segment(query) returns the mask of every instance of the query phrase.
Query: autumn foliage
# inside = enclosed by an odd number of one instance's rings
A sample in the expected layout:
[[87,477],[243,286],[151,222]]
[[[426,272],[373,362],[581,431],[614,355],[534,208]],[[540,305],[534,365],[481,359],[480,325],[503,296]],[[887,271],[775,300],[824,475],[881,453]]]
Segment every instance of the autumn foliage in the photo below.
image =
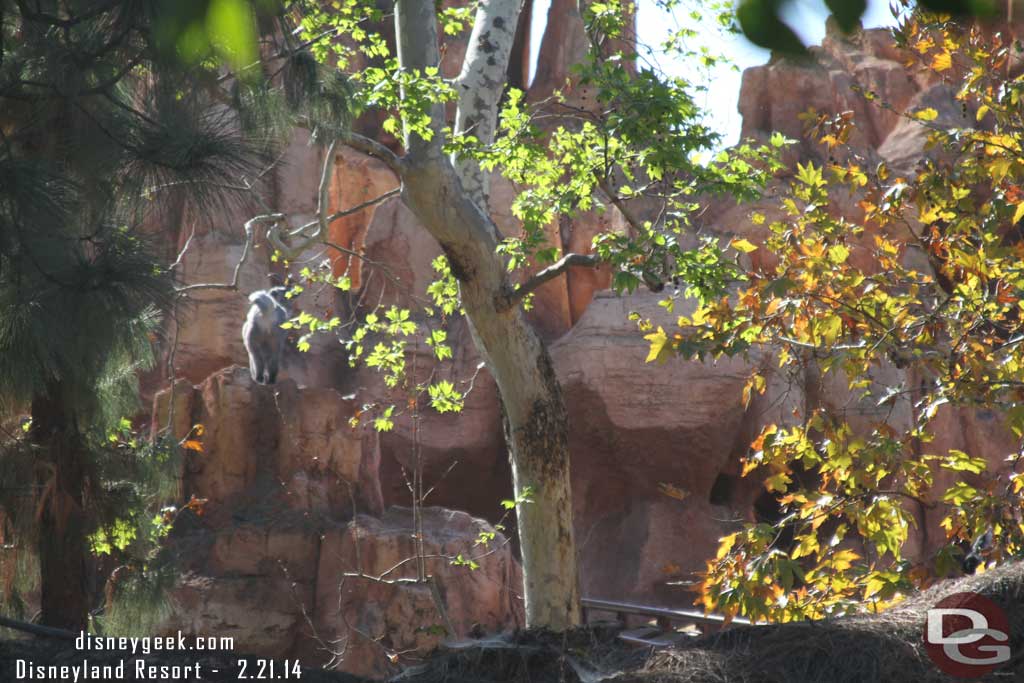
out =
[[[809,373],[838,378],[859,405],[872,407],[856,418],[823,402],[794,409],[788,422],[767,425],[751,445],[743,474],[760,477],[779,505],[777,518],[751,522],[722,540],[717,556],[708,563],[699,600],[707,608],[769,620],[793,620],[882,608],[942,576],[958,573],[965,547],[991,528],[996,542],[987,562],[997,562],[1023,550],[1021,450],[1009,454],[998,471],[977,453],[933,448],[935,420],[941,411],[959,407],[988,408],[1019,438],[1024,436],[1024,272],[1022,114],[1022,46],[1010,29],[955,22],[947,17],[914,13],[894,31],[910,59],[907,70],[951,85],[962,108],[962,127],[941,126],[934,108],[898,113],[928,130],[928,153],[913,172],[901,174],[861,157],[847,144],[857,124],[851,114],[809,116],[808,124],[833,159],[823,167],[810,162],[796,166],[783,194],[778,221],[756,213],[750,218],[769,229],[764,243],[733,240],[744,273],[732,294],[704,301],[692,315],[678,317],[678,330],[650,332],[651,360],[745,354],[763,360],[748,381],[744,399],[766,392],[772,381]],[[911,528],[920,522],[912,511],[921,504],[943,509],[944,546],[925,557],[904,555]],[[900,405],[911,419],[890,419]],[[881,370],[898,382],[877,381]]]

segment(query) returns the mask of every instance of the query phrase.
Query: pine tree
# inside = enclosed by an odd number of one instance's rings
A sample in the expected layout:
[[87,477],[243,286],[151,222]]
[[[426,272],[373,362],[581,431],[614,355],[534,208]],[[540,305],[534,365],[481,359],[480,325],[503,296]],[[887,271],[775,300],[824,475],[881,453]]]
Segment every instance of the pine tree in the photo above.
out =
[[243,133],[229,109],[213,107],[200,84],[217,81],[217,54],[239,61],[254,55],[254,15],[248,2],[174,2],[159,0],[0,0],[0,414],[31,413],[23,439],[0,457],[2,505],[8,525],[33,536],[39,561],[42,623],[77,630],[86,627],[90,603],[87,576],[88,538],[98,523],[95,507],[104,494],[102,434],[125,407],[120,398],[133,398],[137,370],[150,353],[150,337],[174,290],[169,268],[159,260],[143,228],[144,218],[164,201],[189,201],[210,205],[231,200],[217,186],[258,168],[264,146],[259,137]]

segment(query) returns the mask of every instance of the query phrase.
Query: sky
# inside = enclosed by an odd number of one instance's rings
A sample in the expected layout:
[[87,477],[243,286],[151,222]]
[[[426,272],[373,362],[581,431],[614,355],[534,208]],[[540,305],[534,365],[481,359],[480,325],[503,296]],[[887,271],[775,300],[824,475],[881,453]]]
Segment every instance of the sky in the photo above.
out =
[[[724,65],[714,69],[710,74],[704,75],[691,63],[683,63],[656,52],[650,57],[668,74],[682,76],[691,81],[707,81],[708,91],[698,96],[698,101],[708,113],[706,122],[723,135],[723,141],[727,146],[738,141],[741,119],[737,111],[737,102],[742,74]],[[825,32],[825,21],[827,14],[822,0],[792,0],[788,4],[787,21],[807,44],[819,44]],[[654,0],[636,0],[638,7],[637,28],[640,41],[647,45],[656,46],[661,44],[674,26],[673,18],[657,7]],[[741,69],[767,62],[768,52],[751,44],[743,36],[734,36],[724,42],[718,40],[717,50]],[[889,7],[889,0],[868,0],[868,10],[861,21],[866,28],[891,25],[893,21]],[[531,41],[534,50],[538,51],[551,0],[535,0]],[[708,35],[714,35],[713,29],[708,31]]]

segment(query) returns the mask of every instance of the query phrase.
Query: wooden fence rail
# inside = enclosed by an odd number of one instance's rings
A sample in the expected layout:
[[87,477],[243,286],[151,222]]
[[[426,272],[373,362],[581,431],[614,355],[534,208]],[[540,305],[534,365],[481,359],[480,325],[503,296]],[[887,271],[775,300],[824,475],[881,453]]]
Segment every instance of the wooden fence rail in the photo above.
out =
[[[633,644],[657,647],[669,647],[693,636],[721,630],[733,624],[740,625],[751,625],[749,620],[737,617],[727,622],[726,617],[715,614],[706,614],[701,611],[666,608],[591,598],[585,598],[581,600],[584,623],[589,622],[592,612],[610,613],[627,628],[618,635],[620,639]],[[652,617],[657,627],[645,626],[629,629],[629,616]],[[675,630],[675,626],[690,624],[696,627],[697,631],[681,632]]]

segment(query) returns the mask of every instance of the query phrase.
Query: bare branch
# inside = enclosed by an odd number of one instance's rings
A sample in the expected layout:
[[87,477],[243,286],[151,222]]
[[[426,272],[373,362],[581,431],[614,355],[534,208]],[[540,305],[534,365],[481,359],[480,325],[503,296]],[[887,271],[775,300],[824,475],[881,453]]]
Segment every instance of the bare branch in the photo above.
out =
[[66,640],[73,640],[77,638],[78,634],[64,629],[49,627],[20,621],[5,617],[0,617],[0,626],[25,632],[38,636],[54,638]]
[[[268,240],[281,253],[291,257],[306,248],[315,241],[343,253],[366,260],[363,255],[355,251],[329,242],[329,231],[319,226],[326,226],[340,219],[357,213],[393,197],[400,195],[402,188],[398,187],[374,198],[365,201],[353,207],[338,211],[330,215],[305,224],[285,234],[284,239],[290,239],[301,236],[305,238],[301,245],[287,246],[282,239],[279,228],[276,224],[267,233]],[[305,233],[312,227],[317,227],[316,231],[310,235]]]
[[499,311],[507,311],[543,284],[557,277],[573,266],[586,267],[597,267],[601,262],[600,258],[593,254],[582,254],[570,253],[552,265],[538,272],[519,285],[515,290],[505,293],[495,305]]
[[227,283],[198,283],[175,289],[178,296],[183,296],[192,291],[199,290],[237,290],[241,269],[247,260],[252,247],[254,227],[257,223],[271,222],[276,224],[284,220],[286,216],[280,213],[274,213],[254,217],[245,223],[244,228],[246,236],[241,257],[236,264],[231,282]]
[[[326,213],[329,199],[328,194],[336,162],[336,153],[337,139],[330,142],[324,155],[323,166],[317,194],[317,201],[316,220],[287,233],[287,239],[302,237],[302,243],[287,247],[279,236],[278,224],[274,225],[267,233],[268,240],[274,245],[277,250],[285,254],[290,258],[296,254],[304,250],[315,241],[321,241],[327,236],[329,229]],[[317,228],[311,233],[306,232],[311,228]]]
[[191,245],[196,233],[197,232],[194,223],[190,234],[178,255],[174,263],[167,268],[172,271],[180,266]]
[[318,190],[317,219],[319,225],[318,232],[319,236],[327,236],[329,227],[326,215],[329,198],[328,195],[333,174],[334,169],[336,165],[336,149],[338,141],[334,139],[329,144],[326,150],[321,178]]
[[[340,210],[330,215],[325,217],[324,222],[328,224],[340,219],[360,212],[367,208],[383,202],[391,198],[401,195],[402,188],[398,187],[383,194],[363,202],[347,209]],[[321,222],[319,218],[317,220],[306,224],[288,233],[286,237],[290,237],[302,235],[310,228]],[[321,238],[324,235],[316,235]]]
[[402,186],[398,187],[370,200],[367,200],[351,208],[336,212],[327,217],[327,222],[330,223],[342,218],[359,212],[369,207],[380,203],[386,200],[400,195],[402,191]]

